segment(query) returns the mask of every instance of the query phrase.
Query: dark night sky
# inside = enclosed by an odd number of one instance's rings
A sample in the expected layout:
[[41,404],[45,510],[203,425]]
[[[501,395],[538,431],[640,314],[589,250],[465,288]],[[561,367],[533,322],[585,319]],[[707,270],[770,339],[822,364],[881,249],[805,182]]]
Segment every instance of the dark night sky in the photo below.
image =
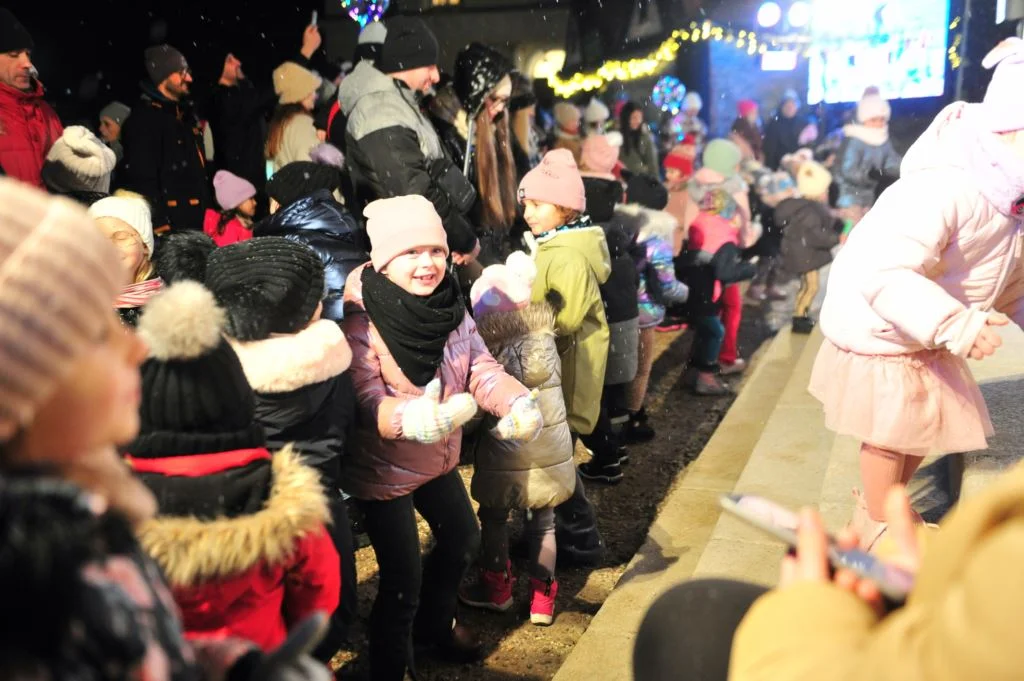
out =
[[271,68],[299,50],[301,35],[313,8],[323,9],[323,0],[288,0],[284,2],[216,0],[93,0],[86,2],[36,0],[8,5],[32,34],[35,42],[34,60],[49,96],[65,123],[85,118],[91,123],[98,109],[114,98],[133,106],[139,95],[138,83],[144,76],[142,52],[147,46],[166,41],[183,51],[199,81],[214,81],[224,58],[220,48],[238,53],[250,77],[267,77]]

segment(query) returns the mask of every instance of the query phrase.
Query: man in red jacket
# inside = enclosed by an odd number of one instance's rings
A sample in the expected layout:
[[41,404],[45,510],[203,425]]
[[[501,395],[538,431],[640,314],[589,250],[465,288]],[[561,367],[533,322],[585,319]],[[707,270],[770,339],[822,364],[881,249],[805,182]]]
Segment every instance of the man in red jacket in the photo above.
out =
[[52,145],[63,134],[63,127],[55,112],[43,99],[44,88],[36,78],[36,71],[31,61],[31,51],[34,45],[31,36],[9,10],[0,7],[0,165],[7,175],[42,188],[41,171],[45,158]]

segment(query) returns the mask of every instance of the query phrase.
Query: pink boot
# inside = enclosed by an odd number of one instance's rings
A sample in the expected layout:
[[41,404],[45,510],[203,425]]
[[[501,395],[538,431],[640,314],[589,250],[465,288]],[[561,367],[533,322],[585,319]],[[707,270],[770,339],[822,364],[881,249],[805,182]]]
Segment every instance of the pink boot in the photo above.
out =
[[532,593],[531,608],[531,623],[540,626],[548,626],[553,623],[554,617],[555,601],[558,589],[558,582],[552,578],[547,581],[531,578]]
[[511,564],[509,563],[504,571],[494,571],[480,568],[478,581],[461,589],[459,595],[460,600],[468,606],[500,612],[505,612],[512,606],[513,602],[512,592],[514,581],[511,576]]

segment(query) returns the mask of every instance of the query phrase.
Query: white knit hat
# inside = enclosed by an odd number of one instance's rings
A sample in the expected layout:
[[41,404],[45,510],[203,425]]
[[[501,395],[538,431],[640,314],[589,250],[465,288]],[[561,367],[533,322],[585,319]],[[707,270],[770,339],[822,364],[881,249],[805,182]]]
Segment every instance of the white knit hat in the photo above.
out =
[[22,427],[31,423],[39,407],[45,403],[78,359],[100,336],[101,330],[110,323],[113,302],[123,283],[124,274],[115,248],[94,225],[80,206],[66,199],[48,197],[41,191],[12,179],[0,178],[0,367],[0,440],[8,440]]
[[891,117],[891,108],[889,103],[878,94],[872,93],[864,96],[859,102],[857,106],[857,121],[862,123],[875,118],[883,118],[888,122]]
[[113,196],[102,199],[91,205],[88,210],[88,215],[94,219],[107,217],[119,219],[136,231],[145,245],[151,257],[154,251],[154,240],[151,213],[148,203],[144,199],[125,196]]
[[383,45],[387,35],[387,31],[385,25],[379,21],[375,21],[368,24],[360,31],[357,42],[359,45],[370,44],[378,44]]
[[685,111],[693,109],[701,110],[703,106],[703,102],[701,97],[697,92],[691,91],[686,94],[682,102],[682,110]]
[[274,89],[279,98],[279,103],[283,105],[301,102],[319,89],[322,81],[320,77],[311,71],[293,62],[283,62],[273,73]]
[[606,122],[610,116],[610,112],[607,106],[599,98],[592,98],[584,112],[584,121],[589,124]]
[[42,171],[42,177],[49,188],[56,192],[87,191],[108,193],[110,185],[110,176],[116,164],[116,154],[84,126],[70,126],[65,129],[62,135],[53,145],[47,155]]

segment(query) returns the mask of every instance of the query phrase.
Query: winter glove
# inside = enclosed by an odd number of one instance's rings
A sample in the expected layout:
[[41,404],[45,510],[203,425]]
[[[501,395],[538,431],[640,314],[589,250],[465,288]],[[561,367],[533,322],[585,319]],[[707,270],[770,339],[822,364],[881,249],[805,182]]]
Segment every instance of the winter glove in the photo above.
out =
[[312,658],[309,654],[322,640],[328,629],[328,618],[324,612],[316,612],[292,628],[287,639],[275,650],[264,656],[247,681],[332,681],[332,674],[326,665]]
[[472,419],[477,410],[477,403],[469,393],[461,393],[453,396],[443,403],[440,402],[441,388],[440,380],[435,378],[425,387],[424,396],[407,401],[401,419],[403,432],[405,439],[426,444],[436,443]]
[[501,440],[531,441],[539,434],[543,426],[543,416],[537,404],[538,391],[534,390],[527,396],[518,398],[513,404],[509,413],[498,422],[493,431],[496,437]]

